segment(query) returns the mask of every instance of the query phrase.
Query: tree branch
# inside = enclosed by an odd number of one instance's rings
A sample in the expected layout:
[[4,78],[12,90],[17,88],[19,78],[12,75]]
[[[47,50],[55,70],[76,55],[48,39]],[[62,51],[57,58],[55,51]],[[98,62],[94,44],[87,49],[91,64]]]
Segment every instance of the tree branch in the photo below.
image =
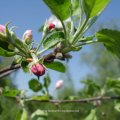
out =
[[[10,74],[20,68],[21,68],[21,65],[19,64],[15,64],[17,65],[12,65],[9,67],[5,68],[1,70],[0,71],[0,78],[4,77]],[[57,52],[54,50],[55,51],[48,54],[49,55],[44,55],[43,58],[44,58],[44,62],[53,62],[54,60],[55,59],[59,59],[59,58],[57,58],[56,56]],[[67,53],[67,55],[63,55],[63,58],[60,58],[60,61],[61,60],[66,60],[64,59],[70,57]]]
[[9,67],[3,68],[5,69],[0,70],[0,78],[4,77],[8,75],[21,67],[20,64],[15,64],[17,65],[13,65]]
[[56,103],[88,103],[94,101],[101,100],[99,101],[110,100],[120,100],[120,96],[107,96],[101,97],[103,96],[97,96],[99,97],[88,98],[76,100],[33,100],[29,99],[27,100],[26,98],[26,102],[29,101],[41,102],[45,102]]

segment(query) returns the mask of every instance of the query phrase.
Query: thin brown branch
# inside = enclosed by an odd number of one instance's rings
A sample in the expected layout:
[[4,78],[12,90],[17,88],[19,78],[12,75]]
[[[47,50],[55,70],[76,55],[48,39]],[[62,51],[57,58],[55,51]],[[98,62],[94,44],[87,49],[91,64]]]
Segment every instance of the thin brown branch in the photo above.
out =
[[9,67],[3,68],[5,69],[0,70],[0,78],[2,78],[9,75],[10,74],[16,70],[20,68],[20,64],[15,64],[17,65],[13,65]]
[[97,96],[99,97],[87,98],[76,100],[35,100],[29,99],[25,101],[27,102],[28,101],[41,102],[46,102],[55,103],[53,104],[58,103],[88,103],[94,101],[101,100],[99,101],[110,100],[120,100],[120,96],[103,96],[105,97]]
[[15,64],[17,65],[13,65],[9,67],[3,68],[5,69],[0,70],[0,74],[13,70],[20,68],[20,64]]
[[[10,74],[20,68],[21,68],[20,64],[15,64],[17,65],[13,65],[9,67],[3,68],[5,69],[0,70],[0,78],[4,77]],[[54,52],[56,51],[52,52],[47,55],[43,56],[44,60],[44,62],[51,62],[55,60],[53,59],[58,59],[56,56],[56,52]],[[69,57],[68,54],[67,55],[63,55],[63,56],[64,57],[59,60],[64,60],[64,59]]]

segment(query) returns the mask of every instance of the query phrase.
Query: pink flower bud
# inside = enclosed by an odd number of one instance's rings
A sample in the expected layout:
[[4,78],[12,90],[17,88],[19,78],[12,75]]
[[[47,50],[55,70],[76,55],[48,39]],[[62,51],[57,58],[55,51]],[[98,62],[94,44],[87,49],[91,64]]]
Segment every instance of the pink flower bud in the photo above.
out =
[[39,77],[40,76],[44,75],[45,73],[45,69],[43,65],[38,63],[34,65],[31,67],[31,69],[32,73]]
[[5,33],[5,26],[4,25],[0,25],[0,33]]
[[55,28],[55,24],[51,23],[48,23],[48,29],[51,30]]
[[26,30],[24,34],[23,35],[23,39],[24,39],[26,44],[30,44],[32,41],[32,36],[33,38],[32,31],[33,30]]
[[56,83],[55,88],[57,89],[61,89],[59,88],[63,87],[63,82],[64,84],[63,80],[58,80]]

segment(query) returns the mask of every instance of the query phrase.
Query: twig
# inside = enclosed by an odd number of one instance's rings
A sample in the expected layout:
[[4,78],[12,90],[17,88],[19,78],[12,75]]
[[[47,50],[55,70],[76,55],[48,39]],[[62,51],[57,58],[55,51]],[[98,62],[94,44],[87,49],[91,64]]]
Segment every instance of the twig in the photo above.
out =
[[4,77],[8,75],[16,70],[20,68],[20,64],[15,64],[17,65],[13,65],[9,67],[5,68],[1,70],[0,71],[0,78]]
[[[15,64],[17,65],[13,65],[9,67],[5,68],[1,70],[0,71],[0,78],[1,78],[8,75],[13,72],[20,68],[21,68],[20,64]],[[44,62],[52,62],[55,60],[53,59],[58,59],[56,56],[56,52],[54,52],[56,51],[52,52],[47,55],[43,56],[44,60]],[[60,59],[60,60],[64,60],[66,58],[67,58],[67,56],[63,56],[64,58],[64,59]]]
[[5,68],[1,70],[0,69],[0,74],[13,70],[20,68],[20,64],[15,64],[17,65],[13,65],[9,67]]
[[101,100],[99,101],[110,100],[120,100],[120,96],[103,96],[105,97],[97,96],[99,97],[88,98],[76,100],[35,100],[29,99],[27,100],[26,98],[26,102],[29,101],[41,102],[45,102],[56,103],[88,103],[94,101]]
[[[16,70],[10,70],[3,73],[2,74],[0,74],[0,78],[6,77],[5,76],[7,76]],[[17,69],[16,69],[17,70]]]

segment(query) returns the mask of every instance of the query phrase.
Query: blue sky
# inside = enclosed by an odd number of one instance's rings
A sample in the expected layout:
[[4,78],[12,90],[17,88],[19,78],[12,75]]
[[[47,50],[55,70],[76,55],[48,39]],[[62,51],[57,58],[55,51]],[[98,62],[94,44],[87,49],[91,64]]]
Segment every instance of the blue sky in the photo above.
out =
[[[45,21],[51,14],[51,13],[47,7],[43,2],[42,0],[1,0],[0,3],[0,24],[4,24],[10,21],[12,22],[11,25],[12,26],[17,26],[16,32],[19,37],[21,38],[23,34],[26,29],[32,29],[33,31],[34,40],[38,43],[41,37],[38,31],[39,26],[41,26]],[[73,59],[71,60],[69,64],[70,70],[70,74],[72,74],[72,78],[76,81],[75,82],[74,84],[76,88],[80,88],[81,86],[82,85],[78,84],[80,79],[84,78],[86,74],[91,72],[86,65],[79,64],[80,54],[75,52],[73,55]],[[120,16],[120,12],[119,14],[120,8],[120,0],[112,0],[112,1],[102,14],[97,22],[108,22],[109,20],[113,20],[118,21],[118,25],[119,24]],[[15,84],[21,89],[28,89],[28,85],[27,83],[29,79],[34,77],[33,75],[25,74],[20,70],[15,79]],[[50,71],[52,79],[51,90],[52,92],[55,84],[55,83],[60,77],[59,73],[52,71]],[[82,51],[89,49],[89,46],[85,47],[84,47]]]

